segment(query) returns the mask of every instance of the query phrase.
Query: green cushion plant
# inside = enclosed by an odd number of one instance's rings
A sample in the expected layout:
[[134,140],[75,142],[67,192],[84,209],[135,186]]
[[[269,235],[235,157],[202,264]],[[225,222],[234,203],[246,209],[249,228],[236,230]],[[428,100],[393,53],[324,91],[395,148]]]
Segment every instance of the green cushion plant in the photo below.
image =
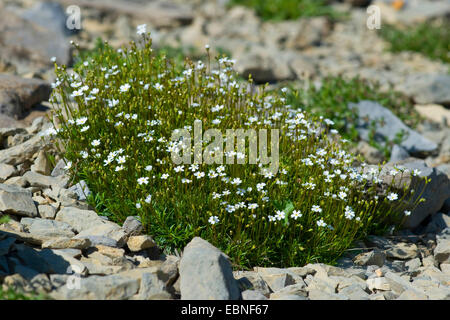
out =
[[[106,44],[99,55],[69,71],[63,66],[55,66],[57,79],[54,85],[54,126],[46,133],[54,136],[68,161],[66,168],[75,179],[84,179],[96,197],[90,198],[101,202],[100,208],[109,213],[109,218],[121,224],[128,216],[139,215],[147,233],[153,236],[159,246],[169,251],[183,248],[195,235],[206,239],[230,256],[234,264],[247,268],[255,266],[293,266],[317,261],[331,264],[356,240],[371,232],[378,232],[405,219],[405,210],[411,210],[411,193],[388,186],[383,189],[378,180],[378,169],[364,175],[352,167],[358,160],[346,150],[346,140],[341,140],[330,119],[311,117],[308,113],[287,104],[287,89],[269,93],[264,86],[256,89],[250,79],[243,84],[238,83],[231,58],[221,57],[212,62],[207,48],[206,60],[194,63],[188,60],[181,71],[164,56],[155,55],[144,26],[137,29],[141,37],[139,43],[131,42],[130,47],[116,50]],[[270,170],[264,163],[260,149],[256,164],[226,164],[227,159],[249,160],[252,142],[247,141],[242,149],[225,149],[227,158],[221,157],[219,143],[212,149],[210,144],[228,138],[227,129],[252,129],[259,134],[267,130],[272,160],[276,160],[276,141],[279,141],[279,170]],[[172,139],[173,132],[195,133],[200,122],[203,134],[209,129],[218,129],[223,135],[210,142],[204,137],[183,151],[201,150],[203,155],[218,155],[225,163],[196,163],[173,163],[173,153],[189,144]],[[411,174],[399,169],[399,175]],[[273,134],[278,129],[279,139]]]

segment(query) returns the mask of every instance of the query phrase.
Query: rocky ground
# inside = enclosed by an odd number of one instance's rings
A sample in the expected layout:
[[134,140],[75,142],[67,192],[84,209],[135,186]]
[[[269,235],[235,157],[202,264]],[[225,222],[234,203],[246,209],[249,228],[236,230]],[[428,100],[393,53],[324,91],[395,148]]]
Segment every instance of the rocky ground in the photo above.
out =
[[[223,1],[179,1],[170,5],[161,2],[60,0],[52,4],[29,0],[14,1],[6,0],[0,4],[0,213],[10,215],[10,221],[0,225],[0,286],[21,291],[42,293],[54,299],[281,299],[300,300],[335,299],[339,300],[450,299],[450,110],[450,79],[448,66],[414,53],[393,54],[386,51],[386,44],[375,32],[365,27],[367,15],[364,8],[352,8],[349,20],[334,23],[322,17],[286,22],[263,22],[251,10],[240,7],[227,10]],[[253,271],[234,271],[224,254],[200,238],[194,238],[179,256],[164,255],[149,235],[142,235],[142,226],[134,216],[120,226],[98,215],[85,201],[89,191],[83,181],[71,181],[64,171],[64,164],[54,145],[42,133],[51,126],[44,116],[48,111],[53,76],[51,57],[64,64],[72,62],[70,40],[91,48],[96,37],[106,38],[116,47],[135,37],[135,26],[146,22],[151,29],[156,46],[172,45],[203,51],[205,44],[230,53],[236,59],[237,69],[244,76],[251,73],[258,82],[294,81],[301,84],[306,78],[319,82],[326,75],[358,76],[392,85],[416,102],[416,109],[427,119],[415,130],[410,129],[380,104],[368,101],[354,102],[362,121],[367,117],[384,118],[389,124],[376,130],[379,135],[389,137],[400,129],[410,130],[410,138],[394,148],[391,160],[386,167],[399,163],[411,169],[418,168],[431,181],[423,195],[428,199],[411,214],[404,231],[382,237],[372,236],[352,249],[334,266],[315,264],[284,269],[255,267]],[[408,7],[400,14],[381,2],[387,20],[400,25],[449,16],[450,6],[447,1],[417,1],[417,6]],[[60,5],[79,5],[82,10],[82,29],[76,33],[63,28],[66,18]],[[379,154],[364,141],[365,133],[362,125],[360,131],[362,140],[358,148],[373,163],[380,162]],[[334,4],[340,10],[350,7],[350,1]],[[54,168],[48,159],[49,154],[55,157],[57,164]]]

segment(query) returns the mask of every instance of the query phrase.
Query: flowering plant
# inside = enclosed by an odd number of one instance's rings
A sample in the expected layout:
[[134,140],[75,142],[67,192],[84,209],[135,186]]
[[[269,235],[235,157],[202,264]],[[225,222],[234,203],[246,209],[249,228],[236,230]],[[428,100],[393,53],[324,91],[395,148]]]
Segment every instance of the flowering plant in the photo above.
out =
[[[85,180],[111,219],[121,223],[130,215],[139,215],[145,228],[166,251],[181,248],[195,236],[200,236],[222,249],[237,264],[247,268],[256,265],[291,266],[316,261],[331,263],[343,253],[355,239],[384,228],[405,218],[405,209],[411,210],[415,204],[409,202],[411,191],[389,189],[382,193],[376,170],[366,173],[357,168],[358,159],[346,151],[346,141],[340,139],[337,131],[331,128],[333,121],[321,117],[315,118],[299,109],[286,104],[286,90],[269,94],[263,86],[256,90],[251,80],[240,82],[233,69],[233,60],[220,56],[213,65],[207,48],[207,60],[195,63],[187,60],[181,72],[163,56],[155,55],[151,47],[151,40],[141,25],[137,30],[141,40],[137,43],[131,41],[131,47],[115,50],[106,44],[99,55],[68,72],[64,66],[56,66],[57,81],[53,84],[54,128],[49,133],[57,136],[68,162],[66,167],[74,177]],[[239,164],[238,160],[247,157],[251,142],[244,144],[244,154],[230,150],[225,156],[236,160],[233,164],[196,162],[175,164],[170,156],[179,145],[170,138],[176,129],[192,132],[195,121],[200,121],[205,129],[279,130],[279,169],[275,172],[265,167],[260,159],[254,164]],[[201,150],[214,153],[203,139],[200,143]]]

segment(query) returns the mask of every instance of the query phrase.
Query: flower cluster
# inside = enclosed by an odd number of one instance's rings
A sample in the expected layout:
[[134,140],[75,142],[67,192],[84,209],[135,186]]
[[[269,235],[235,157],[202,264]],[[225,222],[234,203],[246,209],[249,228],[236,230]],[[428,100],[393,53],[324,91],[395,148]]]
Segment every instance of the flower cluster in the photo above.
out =
[[[75,176],[83,177],[94,192],[103,195],[108,210],[119,223],[129,215],[140,215],[145,227],[161,245],[171,248],[180,248],[196,235],[211,241],[241,265],[298,265],[321,257],[334,259],[345,250],[352,240],[370,230],[374,218],[379,222],[392,220],[396,214],[407,215],[403,201],[407,195],[391,189],[380,198],[381,180],[376,172],[365,173],[353,167],[356,158],[346,151],[345,142],[340,140],[331,120],[313,117],[299,109],[286,104],[286,90],[269,94],[264,87],[256,92],[247,89],[250,83],[239,80],[233,69],[234,60],[221,56],[214,69],[211,61],[194,63],[188,60],[180,73],[165,58],[154,54],[144,26],[139,26],[137,32],[144,41],[116,51],[107,45],[98,57],[68,73],[64,67],[58,67],[53,100],[71,111],[67,120],[60,109],[54,109],[61,126],[50,134],[57,134],[65,145],[65,157],[70,161],[66,167]],[[195,120],[201,120],[204,128],[222,128],[225,136],[226,129],[279,130],[280,168],[275,172],[269,170],[258,155],[257,164],[237,164],[249,156],[250,147],[246,145],[245,150],[226,150],[224,158],[209,165],[191,158],[190,163],[173,163],[171,154],[189,146],[186,141],[171,141],[173,131],[184,130],[193,133]],[[211,149],[204,137],[201,142],[202,153],[213,155],[221,150],[220,146]],[[231,164],[225,159],[234,159]]]

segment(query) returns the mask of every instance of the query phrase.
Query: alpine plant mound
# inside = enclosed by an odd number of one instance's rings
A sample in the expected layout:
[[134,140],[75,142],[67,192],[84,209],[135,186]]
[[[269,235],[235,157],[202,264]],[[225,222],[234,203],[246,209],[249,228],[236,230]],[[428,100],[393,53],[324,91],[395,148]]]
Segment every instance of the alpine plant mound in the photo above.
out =
[[[132,214],[139,216],[147,232],[167,251],[181,249],[195,236],[200,236],[221,249],[240,267],[265,266],[296,266],[311,262],[333,263],[355,240],[369,233],[385,230],[389,226],[401,224],[406,215],[417,203],[411,203],[412,191],[382,187],[378,169],[365,173],[356,167],[357,159],[346,151],[346,140],[341,140],[330,119],[312,117],[301,110],[286,104],[286,89],[270,94],[262,87],[256,90],[251,80],[240,82],[232,67],[234,61],[222,56],[211,62],[207,46],[205,62],[193,63],[187,59],[182,71],[165,57],[154,53],[151,48],[151,40],[143,25],[137,29],[141,40],[130,43],[130,48],[113,49],[107,43],[94,58],[79,64],[71,73],[63,66],[55,66],[57,81],[53,84],[54,126],[47,134],[54,136],[67,160],[66,168],[75,180],[84,179],[95,195],[96,205],[110,214],[110,219],[120,223]],[[399,169],[397,175],[412,174]]]

